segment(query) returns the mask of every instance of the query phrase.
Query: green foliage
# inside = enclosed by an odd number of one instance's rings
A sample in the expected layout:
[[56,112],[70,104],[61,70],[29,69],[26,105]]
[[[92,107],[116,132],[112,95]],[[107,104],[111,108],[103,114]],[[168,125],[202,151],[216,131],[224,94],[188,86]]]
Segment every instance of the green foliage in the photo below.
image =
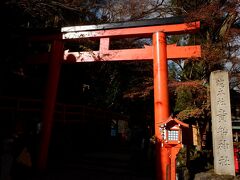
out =
[[[235,0],[229,1],[205,1],[200,0],[192,1],[177,1],[173,0],[169,2],[173,5],[173,9],[177,15],[186,15],[186,21],[201,20],[201,28],[200,33],[194,35],[172,36],[169,38],[169,42],[176,43],[180,45],[184,43],[191,44],[201,44],[202,52],[202,57],[198,59],[180,60],[172,62],[169,69],[169,75],[171,82],[170,87],[171,95],[174,99],[174,111],[177,112],[177,116],[182,120],[187,120],[192,119],[200,121],[210,118],[209,88],[206,85],[209,79],[210,73],[215,70],[226,69],[226,63],[233,68],[229,68],[232,81],[232,87],[236,86],[238,77],[235,73],[240,71],[233,67],[239,67],[236,62],[240,58],[236,56],[238,53],[236,49],[236,43],[237,33],[239,30],[234,29],[235,25],[238,20],[239,14],[238,10],[239,6]],[[195,81],[199,81],[198,86],[191,84]]]
[[208,89],[209,89],[204,82],[205,81],[190,81],[186,82],[172,82],[170,85],[171,94],[174,99],[174,107],[173,109],[175,113],[179,119],[183,120],[196,119],[194,120],[208,118],[210,110],[209,95]]
[[175,109],[173,110],[177,111],[181,111],[187,109],[189,109],[192,105],[193,100],[192,93],[190,88],[185,86],[179,86],[178,88],[177,86],[176,93],[177,93]]
[[187,165],[187,149],[188,148],[184,147],[182,148],[181,148],[176,158],[177,166],[177,168],[184,167]]

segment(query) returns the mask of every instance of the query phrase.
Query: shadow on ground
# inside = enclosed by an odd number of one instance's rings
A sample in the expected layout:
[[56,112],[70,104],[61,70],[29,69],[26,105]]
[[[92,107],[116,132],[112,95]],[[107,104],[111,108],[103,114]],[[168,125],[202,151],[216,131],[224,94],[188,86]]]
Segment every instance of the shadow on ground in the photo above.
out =
[[126,147],[102,148],[95,150],[91,150],[79,152],[75,152],[61,153],[55,152],[55,156],[53,156],[53,152],[47,169],[44,173],[40,173],[32,172],[32,170],[22,166],[17,167],[13,176],[13,180],[23,180],[21,179],[30,180],[80,180],[78,179],[87,180],[96,180],[94,179],[103,180],[155,180],[154,176],[155,174],[154,169],[155,169],[153,161],[147,158],[147,154],[146,154],[139,148],[135,147],[125,146]]

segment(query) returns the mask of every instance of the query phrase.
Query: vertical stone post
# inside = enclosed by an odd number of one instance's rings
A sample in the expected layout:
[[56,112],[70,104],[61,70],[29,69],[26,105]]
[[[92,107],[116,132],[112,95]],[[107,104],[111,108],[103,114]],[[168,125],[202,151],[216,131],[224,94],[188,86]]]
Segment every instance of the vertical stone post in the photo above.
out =
[[229,87],[228,72],[222,71],[213,71],[210,76],[210,86],[211,102],[212,124],[213,149],[214,161],[214,170],[216,174],[223,175],[231,175],[235,176],[234,159],[233,143],[232,128],[231,114],[230,101]]

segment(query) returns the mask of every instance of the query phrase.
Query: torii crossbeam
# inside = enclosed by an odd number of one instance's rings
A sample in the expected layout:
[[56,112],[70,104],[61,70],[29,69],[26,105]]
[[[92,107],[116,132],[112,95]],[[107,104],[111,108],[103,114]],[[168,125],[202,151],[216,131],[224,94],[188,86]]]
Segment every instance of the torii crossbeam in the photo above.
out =
[[[168,150],[160,146],[162,137],[158,125],[167,120],[170,116],[169,107],[168,82],[168,72],[167,59],[175,60],[174,59],[196,58],[201,56],[201,48],[199,45],[187,46],[167,45],[166,40],[166,35],[184,34],[195,33],[200,27],[200,21],[186,23],[182,17],[171,17],[169,18],[130,22],[106,24],[63,27],[60,34],[50,36],[36,36],[31,38],[32,41],[52,41],[51,55],[41,56],[42,57],[46,57],[45,62],[49,62],[49,74],[47,91],[45,105],[43,113],[43,133],[39,158],[38,165],[40,169],[44,169],[46,166],[48,151],[48,146],[50,141],[51,131],[53,121],[54,107],[56,98],[57,86],[59,78],[61,63],[67,62],[70,55],[74,57],[75,62],[113,61],[140,60],[153,60],[154,78],[154,101],[155,123],[155,134],[158,141],[157,146],[157,180],[175,179],[175,175],[170,174],[171,170],[169,166],[170,162],[167,151]],[[125,38],[127,37],[135,37],[152,38],[153,45],[137,49],[132,49],[110,50],[109,45],[112,38]],[[87,38],[100,40],[99,51],[71,52],[64,50],[64,43],[86,38]],[[36,57],[34,61],[38,61]],[[42,58],[40,62],[44,62]]]

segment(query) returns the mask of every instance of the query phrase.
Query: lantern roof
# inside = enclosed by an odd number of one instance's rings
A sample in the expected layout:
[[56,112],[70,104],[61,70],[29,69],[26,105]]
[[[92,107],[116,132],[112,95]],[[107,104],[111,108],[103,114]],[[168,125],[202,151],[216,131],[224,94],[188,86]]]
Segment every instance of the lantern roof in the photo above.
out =
[[185,128],[188,128],[189,126],[189,125],[181,121],[174,117],[174,119],[171,115],[167,120],[160,123],[159,122],[159,126],[163,125],[166,126],[173,126],[177,124]]

